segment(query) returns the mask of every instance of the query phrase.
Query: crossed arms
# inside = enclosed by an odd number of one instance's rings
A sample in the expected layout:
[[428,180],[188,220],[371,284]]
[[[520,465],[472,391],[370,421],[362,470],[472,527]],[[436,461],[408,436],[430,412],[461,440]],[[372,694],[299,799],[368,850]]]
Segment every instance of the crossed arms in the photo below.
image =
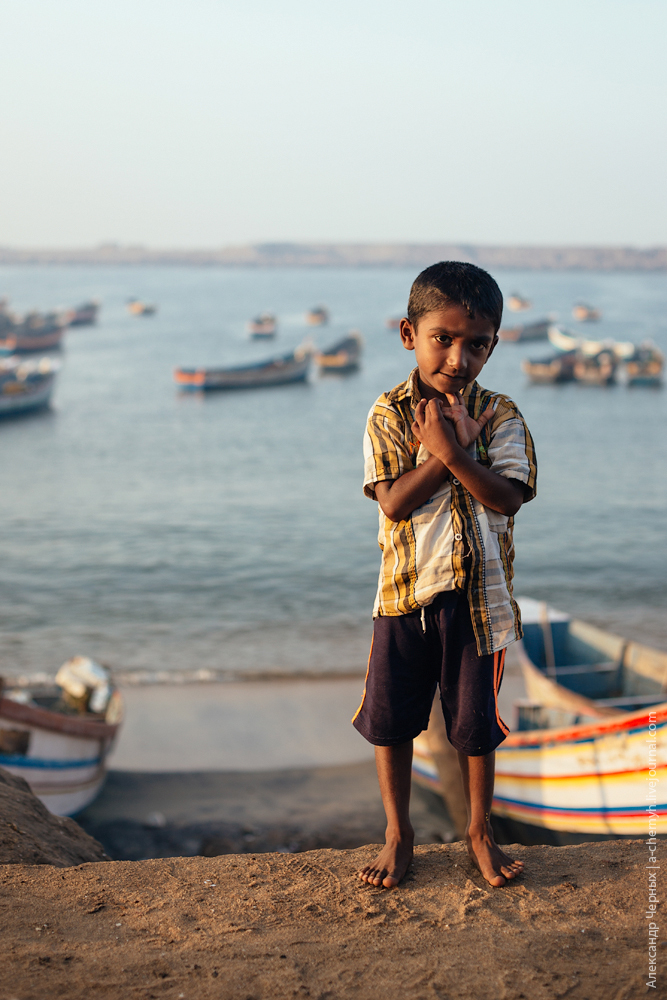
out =
[[513,516],[521,507],[524,497],[524,487],[519,481],[506,478],[488,469],[469,456],[465,449],[476,439],[493,415],[494,406],[490,405],[476,421],[471,418],[463,401],[459,396],[446,394],[450,405],[446,406],[438,399],[420,400],[415,411],[415,420],[412,426],[413,433],[430,453],[430,457],[418,467],[405,473],[397,479],[377,482],[375,486],[376,496],[383,511],[390,520],[398,522],[405,519],[432,496],[449,475],[459,480],[472,496],[489,508],[507,516]]

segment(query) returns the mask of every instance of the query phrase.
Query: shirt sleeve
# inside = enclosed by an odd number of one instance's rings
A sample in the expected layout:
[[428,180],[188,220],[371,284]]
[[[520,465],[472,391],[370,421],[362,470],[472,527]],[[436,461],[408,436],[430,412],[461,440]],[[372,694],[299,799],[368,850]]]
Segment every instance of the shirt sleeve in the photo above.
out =
[[536,495],[537,465],[533,441],[523,416],[510,400],[499,400],[493,419],[488,451],[492,471],[506,478],[518,480],[526,486],[524,502],[532,500]]
[[369,413],[363,442],[364,460],[364,495],[376,501],[375,483],[382,481],[393,481],[414,467],[410,446],[406,439],[404,420],[395,408],[382,396],[376,402]]

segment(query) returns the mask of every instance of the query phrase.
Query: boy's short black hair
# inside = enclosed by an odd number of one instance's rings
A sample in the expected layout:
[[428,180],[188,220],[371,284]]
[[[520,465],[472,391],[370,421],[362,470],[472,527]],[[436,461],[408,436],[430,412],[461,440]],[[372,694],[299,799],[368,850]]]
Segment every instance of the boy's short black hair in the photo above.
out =
[[452,304],[458,304],[465,308],[470,318],[479,316],[492,321],[495,333],[499,329],[502,317],[503,299],[499,286],[489,273],[471,263],[455,261],[443,261],[430,266],[420,273],[412,285],[408,304],[407,317],[415,330],[420,319],[428,312],[438,310]]

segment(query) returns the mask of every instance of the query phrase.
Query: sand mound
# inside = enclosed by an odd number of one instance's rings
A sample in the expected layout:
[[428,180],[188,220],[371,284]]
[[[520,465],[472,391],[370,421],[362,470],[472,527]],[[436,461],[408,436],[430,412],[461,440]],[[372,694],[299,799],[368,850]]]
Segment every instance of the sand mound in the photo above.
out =
[[102,845],[87,834],[72,819],[53,816],[32,792],[24,780],[0,768],[0,864],[23,864],[54,865],[60,867],[75,865],[85,862],[101,861],[107,858]]
[[526,862],[526,875],[505,888],[492,890],[473,869],[461,844],[418,847],[412,872],[396,891],[364,886],[354,873],[373,856],[373,847],[347,851],[321,850],[297,855],[273,854],[104,863],[65,869],[12,866],[1,868],[0,935],[3,945],[3,986],[7,997],[41,1000],[45,997],[176,998],[186,1000],[276,1000],[303,996],[323,1000],[584,1000],[633,1000],[646,994],[647,969],[645,847],[640,842],[618,841],[573,847],[519,847],[513,851]]

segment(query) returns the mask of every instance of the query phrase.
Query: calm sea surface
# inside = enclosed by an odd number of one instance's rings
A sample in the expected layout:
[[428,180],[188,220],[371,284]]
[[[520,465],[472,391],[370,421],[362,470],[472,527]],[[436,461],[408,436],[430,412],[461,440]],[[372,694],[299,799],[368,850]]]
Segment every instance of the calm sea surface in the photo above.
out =
[[[0,668],[6,674],[54,670],[66,657],[82,651],[124,670],[330,671],[364,670],[379,561],[376,506],[362,496],[361,438],[367,413],[374,398],[406,377],[413,361],[383,320],[404,310],[413,273],[401,270],[7,267],[0,269],[0,290],[17,310],[74,304],[93,296],[103,302],[99,325],[68,332],[52,411],[0,423]],[[534,435],[539,461],[539,496],[517,516],[517,593],[536,597],[617,632],[667,649],[666,585],[667,573],[667,393],[658,389],[529,386],[519,368],[522,356],[546,354],[549,345],[500,345],[479,380],[483,385],[509,393],[518,402]],[[497,273],[503,292],[521,291],[535,302],[521,322],[555,311],[564,323],[592,337],[655,341],[667,353],[667,283],[663,274]],[[306,384],[196,397],[179,394],[172,382],[173,366],[236,363],[291,349],[308,334],[324,346],[354,327],[364,333],[365,351],[360,372],[347,376],[312,376]],[[265,308],[277,312],[281,326],[275,344],[250,343],[245,334],[246,319]],[[602,323],[582,325],[569,320],[572,304],[580,298],[603,310]],[[131,318],[124,301],[134,295],[159,304],[155,318]],[[308,331],[303,311],[320,303],[331,308],[330,326]]]

